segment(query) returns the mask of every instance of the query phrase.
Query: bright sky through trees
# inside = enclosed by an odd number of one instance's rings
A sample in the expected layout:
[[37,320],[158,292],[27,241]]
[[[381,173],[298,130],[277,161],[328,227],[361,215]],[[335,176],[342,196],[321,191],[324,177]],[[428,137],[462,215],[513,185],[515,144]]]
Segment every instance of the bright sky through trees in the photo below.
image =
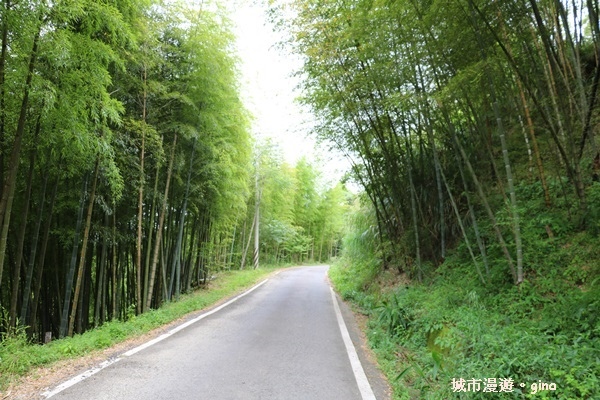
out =
[[284,148],[286,161],[294,162],[303,154],[308,154],[313,148],[311,139],[307,137],[308,115],[294,102],[296,81],[291,75],[298,63],[289,56],[285,56],[276,47],[278,38],[267,21],[264,7],[256,1],[234,0],[229,6],[233,5],[232,18],[236,26],[234,31],[237,37],[238,52],[241,59],[242,79],[242,92],[244,100],[254,117],[253,132],[259,138],[272,138]]
[[275,32],[267,17],[266,6],[259,0],[230,0],[226,5],[231,8],[231,16],[235,25],[234,32],[237,37],[238,54],[241,59],[240,66],[242,73],[241,81],[243,100],[246,106],[253,115],[252,134],[261,141],[269,138],[282,148],[284,160],[293,165],[303,156],[312,161],[320,161],[323,165],[321,169],[326,180],[336,182],[348,168],[341,155],[331,153],[323,146],[318,146],[310,133],[313,115],[294,100],[300,94],[295,88],[301,79],[292,75],[301,68],[301,62],[298,57],[280,49],[278,45],[282,38]]

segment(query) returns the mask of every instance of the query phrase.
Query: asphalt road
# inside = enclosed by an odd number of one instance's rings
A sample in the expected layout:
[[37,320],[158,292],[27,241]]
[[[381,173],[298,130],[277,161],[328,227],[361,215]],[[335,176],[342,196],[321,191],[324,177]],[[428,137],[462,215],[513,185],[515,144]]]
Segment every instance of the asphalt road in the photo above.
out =
[[[105,399],[109,400],[126,399],[204,399],[219,400],[240,399],[365,400],[369,398],[370,384],[361,391],[351,363],[352,355],[347,352],[334,306],[334,301],[326,276],[327,266],[288,269],[272,277],[266,283],[223,308],[160,341],[129,356],[121,356],[118,361],[74,385],[52,396],[52,399]],[[364,367],[375,388],[382,387],[372,364]],[[346,314],[352,332],[356,330]]]

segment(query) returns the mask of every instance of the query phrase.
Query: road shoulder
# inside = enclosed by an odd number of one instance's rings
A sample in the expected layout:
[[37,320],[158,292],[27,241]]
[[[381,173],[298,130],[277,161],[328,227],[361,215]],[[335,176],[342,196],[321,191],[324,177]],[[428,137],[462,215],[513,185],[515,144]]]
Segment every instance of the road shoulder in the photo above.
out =
[[343,300],[337,293],[335,293],[341,312],[346,324],[348,331],[366,375],[375,395],[378,400],[391,400],[392,396],[391,388],[386,378],[378,366],[375,356],[369,346],[365,333],[366,329],[367,317],[361,314],[354,312],[349,304]]
[[[20,400],[45,399],[43,393],[54,388],[73,377],[85,372],[107,361],[118,357],[125,353],[154,339],[202,314],[207,313],[245,292],[258,283],[254,283],[250,286],[241,289],[230,295],[220,299],[211,305],[202,309],[191,312],[167,324],[161,326],[139,336],[133,337],[105,349],[92,351],[85,355],[71,359],[62,360],[32,369],[30,372],[8,387],[4,392],[0,392],[0,400]],[[280,268],[266,275],[262,280],[271,278],[286,268]]]

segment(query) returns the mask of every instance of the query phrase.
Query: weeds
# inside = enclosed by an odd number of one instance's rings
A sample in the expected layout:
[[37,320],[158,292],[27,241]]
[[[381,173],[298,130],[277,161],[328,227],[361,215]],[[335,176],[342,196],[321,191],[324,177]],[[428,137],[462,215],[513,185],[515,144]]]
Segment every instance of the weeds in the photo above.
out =
[[398,298],[398,294],[394,293],[386,299],[382,300],[380,305],[375,309],[378,315],[378,323],[387,328],[387,332],[393,337],[398,336],[402,332],[408,330],[410,323],[410,317],[407,311],[401,306]]
[[[527,279],[519,287],[512,285],[502,255],[493,243],[488,246],[493,283],[483,287],[473,276],[471,261],[464,245],[460,244],[448,255],[444,263],[421,284],[402,285],[391,291],[380,291],[377,277],[381,269],[375,250],[356,259],[345,255],[331,271],[332,281],[344,296],[357,304],[369,317],[367,337],[394,390],[394,399],[486,399],[490,398],[573,399],[600,399],[600,248],[597,244],[598,230],[578,231],[565,215],[548,213],[533,195],[531,202],[523,201],[523,232]],[[452,390],[452,378],[461,379],[513,379],[515,384],[512,392],[491,394],[482,392],[459,393]],[[599,205],[595,203],[590,212],[595,227],[600,220]],[[490,238],[490,227],[482,223],[483,234]],[[557,390],[545,390],[543,383],[553,383]],[[355,246],[351,253],[365,250]]]

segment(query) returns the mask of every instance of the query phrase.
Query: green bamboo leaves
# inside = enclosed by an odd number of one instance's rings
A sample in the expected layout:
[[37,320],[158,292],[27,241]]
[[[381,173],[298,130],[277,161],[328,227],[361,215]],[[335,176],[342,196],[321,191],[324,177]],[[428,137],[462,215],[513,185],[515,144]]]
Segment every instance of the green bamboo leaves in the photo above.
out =
[[[320,122],[314,132],[351,156],[355,164],[354,175],[375,207],[380,233],[385,237],[386,263],[421,279],[427,264],[437,265],[444,260],[447,247],[458,240],[479,244],[479,255],[469,246],[475,277],[487,284],[494,280],[521,284],[528,274],[520,228],[522,217],[516,188],[524,180],[539,179],[543,188],[545,205],[552,207],[553,197],[568,195],[550,192],[548,180],[561,182],[577,196],[578,219],[587,214],[586,188],[592,175],[582,171],[598,153],[589,121],[597,117],[597,96],[600,67],[597,61],[598,41],[597,3],[588,1],[540,1],[434,0],[360,1],[356,2],[296,0],[286,3],[291,10],[273,14],[292,37],[289,46],[304,57],[304,101],[311,106]],[[487,261],[487,252],[500,250],[504,265],[491,268]],[[535,161],[537,177],[522,166]],[[507,210],[509,224],[497,218]]]
[[182,3],[145,0],[107,1],[86,0],[22,1],[3,0],[0,6],[1,51],[0,62],[0,307],[8,309],[10,326],[0,326],[0,337],[18,324],[30,327],[29,333],[40,339],[48,330],[55,336],[73,335],[112,319],[124,319],[159,305],[204,282],[210,268],[223,268],[222,249],[230,247],[238,215],[245,213],[249,189],[250,139],[248,117],[238,95],[236,60],[231,50],[233,41],[226,15],[219,6],[200,8]]

